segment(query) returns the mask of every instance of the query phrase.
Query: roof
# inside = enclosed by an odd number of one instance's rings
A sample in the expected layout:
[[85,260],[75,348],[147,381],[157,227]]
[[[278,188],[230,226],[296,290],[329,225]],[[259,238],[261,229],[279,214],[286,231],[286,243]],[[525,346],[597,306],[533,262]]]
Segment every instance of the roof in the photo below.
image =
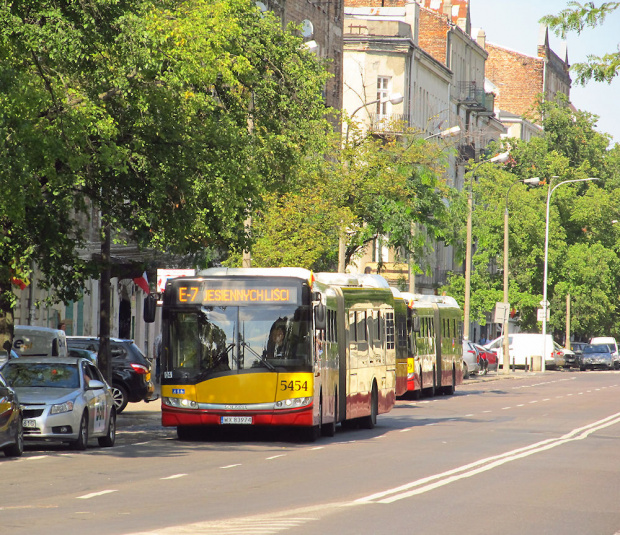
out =
[[457,24],[459,20],[468,20],[469,0],[416,0],[421,6],[436,12],[444,14],[444,7],[451,6],[451,21],[455,24]]

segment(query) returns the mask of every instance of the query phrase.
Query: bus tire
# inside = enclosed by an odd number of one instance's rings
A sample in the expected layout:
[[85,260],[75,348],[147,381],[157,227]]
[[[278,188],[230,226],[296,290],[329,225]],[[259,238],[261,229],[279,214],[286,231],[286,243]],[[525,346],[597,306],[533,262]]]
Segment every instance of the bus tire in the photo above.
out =
[[455,393],[456,379],[456,371],[454,367],[453,366],[452,373],[452,384],[443,388],[443,393],[446,395],[452,395]]
[[433,378],[432,382],[432,386],[428,387],[424,390],[424,394],[429,397],[431,397],[435,396],[437,391],[436,382],[436,372],[434,367],[432,371]]
[[373,429],[376,425],[378,410],[378,394],[376,382],[374,381],[371,394],[371,399],[370,414],[367,416],[360,419],[360,427],[367,429]]
[[336,430],[337,408],[337,392],[335,392],[334,397],[334,402],[335,406],[334,411],[334,418],[332,422],[325,424],[323,423],[321,427],[321,432],[323,436],[330,437],[334,437]]

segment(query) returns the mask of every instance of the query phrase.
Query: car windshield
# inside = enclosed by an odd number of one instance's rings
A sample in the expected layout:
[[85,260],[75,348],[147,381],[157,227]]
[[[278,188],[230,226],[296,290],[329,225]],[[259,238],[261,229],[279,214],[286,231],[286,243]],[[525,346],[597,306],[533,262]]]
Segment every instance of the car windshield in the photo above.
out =
[[590,345],[585,347],[583,351],[585,353],[610,353],[610,350],[608,346],[603,344],[598,344],[596,345]]
[[202,380],[213,373],[240,373],[244,370],[252,369],[259,371],[282,369],[297,371],[309,369],[312,363],[310,338],[311,316],[309,306],[249,307],[212,307],[204,306],[197,312],[180,312],[171,314],[168,369],[172,369],[177,375],[181,373],[189,379]]
[[63,388],[79,388],[79,380],[77,364],[50,364],[19,362],[12,361],[3,368],[3,373],[8,383],[15,387],[40,387]]

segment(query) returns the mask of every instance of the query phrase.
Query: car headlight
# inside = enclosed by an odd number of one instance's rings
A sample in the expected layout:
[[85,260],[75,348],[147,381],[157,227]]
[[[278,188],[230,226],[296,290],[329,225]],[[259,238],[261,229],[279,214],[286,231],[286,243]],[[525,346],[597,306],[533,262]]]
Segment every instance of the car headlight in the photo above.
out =
[[52,405],[50,411],[50,415],[58,414],[67,412],[71,412],[73,409],[74,405],[73,401],[68,401],[66,402]]
[[302,407],[310,405],[312,402],[313,397],[305,397],[303,398],[295,398],[278,401],[275,404],[274,409],[285,409]]
[[169,406],[177,408],[190,409],[198,409],[199,407],[197,402],[189,399],[182,398],[162,397],[162,403]]

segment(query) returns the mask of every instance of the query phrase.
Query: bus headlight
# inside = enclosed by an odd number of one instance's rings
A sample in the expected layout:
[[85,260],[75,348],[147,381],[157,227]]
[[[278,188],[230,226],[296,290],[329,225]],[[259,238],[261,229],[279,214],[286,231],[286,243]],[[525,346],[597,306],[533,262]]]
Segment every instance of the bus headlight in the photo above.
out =
[[276,402],[274,408],[277,409],[284,409],[297,408],[307,406],[312,403],[312,397],[305,397],[303,398],[297,398],[282,400]]
[[190,409],[199,409],[198,403],[192,400],[182,398],[162,397],[162,403],[175,408]]

